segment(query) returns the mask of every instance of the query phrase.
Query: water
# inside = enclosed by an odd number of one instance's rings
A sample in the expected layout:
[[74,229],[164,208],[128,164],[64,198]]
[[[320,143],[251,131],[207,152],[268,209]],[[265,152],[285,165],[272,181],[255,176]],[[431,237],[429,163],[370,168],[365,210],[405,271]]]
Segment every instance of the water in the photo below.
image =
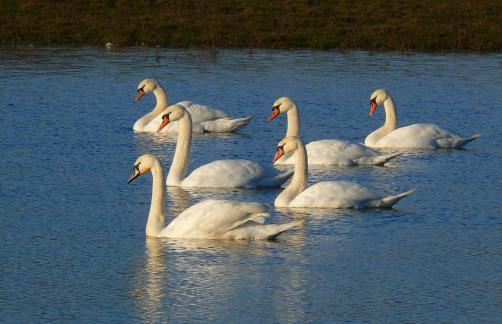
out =
[[[0,293],[0,321],[5,322],[64,321],[74,320],[112,322],[136,321],[305,322],[338,321],[416,322],[433,321],[464,322],[502,320],[501,200],[502,118],[502,55],[419,54],[298,51],[239,51],[163,50],[107,52],[100,48],[48,48],[22,52],[0,51],[1,142]],[[196,135],[192,147],[190,169],[216,159],[239,157],[270,163],[278,141],[285,132],[285,116],[280,116],[271,124],[265,122],[275,98],[286,94],[296,100],[302,114],[303,139],[337,138],[360,142],[384,120],[382,111],[368,118],[369,95],[377,88],[386,87],[394,96],[402,125],[419,122],[433,122],[465,136],[480,132],[483,137],[462,151],[409,152],[387,167],[311,169],[310,181],[348,179],[393,193],[416,187],[417,192],[399,203],[394,210],[273,211],[272,203],[279,190],[169,190],[166,200],[169,219],[190,205],[209,197],[269,203],[273,222],[304,219],[302,228],[284,234],[275,242],[234,242],[146,239],[144,231],[151,193],[151,176],[146,176],[127,186],[133,162],[141,153],[154,152],[168,168],[176,138],[134,134],[131,130],[134,121],[155,105],[151,94],[139,104],[133,103],[136,86],[144,77],[155,77],[166,86],[172,103],[188,99],[222,108],[237,117],[255,114],[255,120],[238,135]]]

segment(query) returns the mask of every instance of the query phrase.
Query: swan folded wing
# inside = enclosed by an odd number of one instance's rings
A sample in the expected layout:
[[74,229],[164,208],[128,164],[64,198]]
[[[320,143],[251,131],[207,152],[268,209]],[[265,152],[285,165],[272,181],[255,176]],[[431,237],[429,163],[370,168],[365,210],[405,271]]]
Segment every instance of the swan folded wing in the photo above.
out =
[[196,169],[182,181],[182,187],[229,187],[254,188],[264,173],[264,168],[258,163],[246,160],[218,160],[204,165]]
[[285,183],[294,173],[294,169],[290,169],[282,171],[271,166],[265,166],[263,175],[260,178],[256,186],[263,187],[278,187]]
[[[311,142],[306,145],[308,160],[308,165],[350,165],[359,164],[360,158],[373,157],[378,156],[378,153],[371,149],[363,145],[348,142],[334,139],[325,139]],[[279,160],[277,164],[294,164],[294,159],[292,155],[285,160]]]
[[183,101],[178,103],[178,105],[181,105],[187,109],[191,116],[193,123],[200,123],[206,121],[213,120],[221,118],[228,118],[229,116],[227,113],[219,109],[210,108],[210,107],[191,102],[192,101]]
[[226,118],[222,118],[201,122],[201,126],[202,126],[205,132],[209,132],[224,133],[232,132],[241,128],[247,125],[251,120],[254,116],[247,116],[249,117],[234,119]]
[[292,200],[289,206],[292,207],[305,207],[328,208],[362,208],[372,206],[372,201],[376,200],[380,200],[386,196],[386,195],[380,192],[372,190],[355,183],[344,181],[328,181],[315,184],[305,190]]
[[377,155],[377,153],[365,146],[335,139],[326,139],[324,140],[315,141],[306,145],[307,153],[309,160],[309,164],[342,165],[354,165],[356,160],[362,157],[373,156]]
[[268,215],[265,208],[262,204],[256,203],[240,202],[224,200],[206,200],[190,207],[173,220],[165,229],[167,236],[183,238],[222,238],[230,231],[243,226],[248,222],[255,224],[263,224]]
[[463,138],[455,134],[449,132],[433,124],[414,124],[404,127],[398,128],[388,134],[377,142],[377,147],[385,147],[427,149],[436,149],[442,147],[456,147],[453,145]]

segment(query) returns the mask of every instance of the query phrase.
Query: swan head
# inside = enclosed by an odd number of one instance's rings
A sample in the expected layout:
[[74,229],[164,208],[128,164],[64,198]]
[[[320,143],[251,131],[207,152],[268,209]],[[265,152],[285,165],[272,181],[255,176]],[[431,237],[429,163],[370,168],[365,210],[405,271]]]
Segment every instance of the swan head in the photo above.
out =
[[376,111],[377,107],[385,102],[389,96],[388,92],[384,89],[378,89],[373,92],[370,97],[370,109],[369,114],[370,116]]
[[273,159],[273,163],[274,163],[281,157],[286,153],[290,153],[296,151],[302,144],[301,140],[298,137],[294,136],[284,137],[278,144],[277,147],[277,151]]
[[162,114],[162,122],[158,129],[158,133],[159,132],[166,126],[171,122],[176,121],[180,119],[187,113],[188,113],[186,109],[182,106],[177,104],[175,105],[169,106]]
[[154,155],[150,154],[144,154],[137,158],[135,162],[134,163],[133,172],[128,181],[129,184],[141,175],[148,173],[151,169],[156,161],[158,162],[158,160]]
[[290,110],[296,106],[293,100],[288,97],[281,97],[274,102],[271,115],[268,117],[269,122],[276,118],[280,113],[282,113],[286,112]]
[[160,86],[158,82],[154,79],[148,78],[140,82],[137,89],[135,98],[135,102],[139,102],[146,93],[149,93],[154,91]]

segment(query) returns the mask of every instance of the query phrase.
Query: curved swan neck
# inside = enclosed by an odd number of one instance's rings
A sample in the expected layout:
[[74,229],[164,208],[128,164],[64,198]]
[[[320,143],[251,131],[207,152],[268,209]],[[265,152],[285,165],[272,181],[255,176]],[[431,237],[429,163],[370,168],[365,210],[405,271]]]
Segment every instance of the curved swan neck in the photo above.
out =
[[308,173],[308,161],[305,146],[302,142],[294,154],[295,158],[295,165],[294,174],[292,179],[290,183],[278,196],[275,201],[275,206],[280,207],[287,207],[291,201],[307,187]]
[[393,131],[397,128],[398,118],[396,109],[392,97],[389,95],[387,99],[384,102],[384,106],[386,117],[384,125],[389,131]]
[[300,119],[299,112],[295,103],[293,106],[287,113],[287,132],[285,137],[294,136],[298,137],[299,135],[300,137]]
[[164,88],[159,84],[153,92],[156,98],[156,105],[153,111],[158,110],[162,110],[168,107],[168,101],[167,94]]
[[397,128],[398,121],[397,112],[392,98],[390,94],[384,102],[384,107],[386,116],[384,125],[374,131],[366,137],[365,141],[365,145],[372,146],[378,146],[377,142],[388,134],[393,131]]
[[191,143],[192,133],[192,120],[190,114],[186,111],[182,118],[178,120],[179,126],[178,138],[175,152],[170,170],[167,179],[167,184],[174,186],[179,186],[185,177],[189,159],[189,155]]
[[154,160],[151,170],[153,180],[152,187],[152,196],[150,210],[146,226],[146,236],[158,236],[161,230],[165,227],[164,210],[164,176],[162,167],[158,160]]

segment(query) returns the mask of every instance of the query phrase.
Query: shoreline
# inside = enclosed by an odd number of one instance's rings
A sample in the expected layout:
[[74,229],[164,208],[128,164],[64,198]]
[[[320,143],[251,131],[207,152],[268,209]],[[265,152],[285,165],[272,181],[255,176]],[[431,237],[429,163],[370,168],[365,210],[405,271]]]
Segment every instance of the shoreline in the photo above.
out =
[[29,52],[44,49],[78,50],[87,48],[96,50],[100,49],[111,52],[135,52],[144,51],[167,50],[177,50],[209,52],[216,53],[220,51],[248,51],[251,53],[269,51],[295,52],[308,51],[317,52],[356,53],[379,54],[386,53],[390,54],[413,55],[450,55],[454,54],[465,55],[493,55],[502,54],[502,50],[490,51],[460,50],[427,51],[409,50],[391,50],[387,49],[375,50],[371,50],[360,48],[333,48],[325,49],[300,47],[296,48],[252,48],[230,47],[200,47],[196,46],[186,47],[160,46],[115,46],[108,48],[103,44],[99,45],[93,44],[59,44],[54,43],[50,44],[19,44],[12,46],[0,45],[0,51],[12,51],[16,52],[23,51]]
[[446,1],[420,0],[399,1],[377,0],[365,0],[357,2],[347,0],[331,1],[242,0],[237,2],[225,1],[197,1],[175,0],[171,1],[95,0],[84,2],[29,0],[31,1],[10,1],[4,4],[0,13],[0,46],[15,47],[24,44],[32,44],[36,46],[53,44],[66,45],[103,45],[109,42],[119,46],[133,46],[189,48],[234,48],[295,49],[391,51],[416,52],[502,52],[502,3],[485,0]]

